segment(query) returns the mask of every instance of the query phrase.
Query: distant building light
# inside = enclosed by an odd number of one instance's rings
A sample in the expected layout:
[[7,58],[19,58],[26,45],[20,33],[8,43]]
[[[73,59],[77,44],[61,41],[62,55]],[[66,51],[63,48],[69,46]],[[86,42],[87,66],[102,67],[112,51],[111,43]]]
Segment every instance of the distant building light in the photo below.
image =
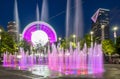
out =
[[12,25],[8,25],[8,27],[14,26]]

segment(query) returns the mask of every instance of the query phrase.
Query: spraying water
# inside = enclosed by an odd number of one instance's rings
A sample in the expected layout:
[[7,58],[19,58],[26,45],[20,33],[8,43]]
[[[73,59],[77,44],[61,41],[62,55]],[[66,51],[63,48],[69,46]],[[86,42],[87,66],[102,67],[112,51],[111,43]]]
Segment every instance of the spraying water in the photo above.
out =
[[75,9],[75,13],[74,26],[74,34],[78,37],[82,38],[83,36],[83,19],[82,15],[83,17],[82,12],[82,0],[75,0],[75,7],[76,5]]
[[67,39],[70,35],[75,34],[77,38],[78,37],[82,38],[83,36],[83,29],[84,31],[83,26],[83,18],[82,15],[83,17],[82,12],[82,1],[80,0],[75,0],[74,7],[74,10],[72,10],[73,8],[71,8],[72,2],[74,1],[70,0],[67,0],[66,13],[66,37]]
[[70,27],[70,11],[71,13],[70,8],[71,0],[67,0],[67,4],[66,13],[66,37],[67,39],[70,35],[70,29],[72,29],[68,27]]
[[[40,20],[39,11],[39,7],[37,3],[36,10],[36,18],[38,22]],[[39,31],[39,25],[36,26]]]
[[[65,50],[61,49],[53,44],[52,44],[51,48],[52,50],[51,52],[49,48],[47,52],[49,54],[47,55],[46,55],[42,53],[41,54],[41,55],[34,54],[28,55],[28,53],[23,50],[23,48],[20,49],[20,57],[13,55],[5,53],[4,52],[3,61],[3,66],[6,67],[19,67],[21,69],[34,68],[35,65],[44,65],[48,66],[48,67],[50,70],[62,73],[66,75],[70,75],[74,76],[81,75],[93,75],[97,74],[102,73],[104,72],[103,57],[102,46],[95,43],[94,48],[93,46],[89,48],[87,48],[86,43],[81,51],[79,48],[79,42],[77,48],[73,50],[72,46],[71,45],[73,44],[70,44],[70,48]],[[39,73],[41,72],[38,69]],[[39,68],[42,69],[44,68]],[[102,75],[101,76],[102,78]]]
[[48,5],[47,0],[43,0],[42,6],[41,17],[42,22],[43,21],[47,21],[48,19]]
[[36,16],[38,22],[40,20],[39,11],[39,7],[37,3],[36,10]]
[[17,41],[19,38],[19,34],[20,30],[19,26],[20,26],[19,22],[19,18],[18,9],[17,0],[15,0],[14,9],[14,19],[16,23],[17,33]]

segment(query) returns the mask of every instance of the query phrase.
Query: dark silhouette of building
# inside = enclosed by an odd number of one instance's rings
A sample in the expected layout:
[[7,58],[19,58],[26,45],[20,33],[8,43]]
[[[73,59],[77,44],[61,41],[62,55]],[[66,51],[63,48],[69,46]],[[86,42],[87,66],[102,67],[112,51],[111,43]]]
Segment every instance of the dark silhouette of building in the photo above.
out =
[[7,26],[8,32],[13,38],[17,43],[18,39],[18,34],[17,27],[15,21],[11,21],[7,23],[9,24]]
[[110,10],[108,9],[99,8],[92,17],[91,20],[92,18],[92,30],[94,33],[94,35],[96,39],[98,42],[99,43],[101,43],[102,40],[110,38],[109,37],[109,23],[110,19],[109,16]]

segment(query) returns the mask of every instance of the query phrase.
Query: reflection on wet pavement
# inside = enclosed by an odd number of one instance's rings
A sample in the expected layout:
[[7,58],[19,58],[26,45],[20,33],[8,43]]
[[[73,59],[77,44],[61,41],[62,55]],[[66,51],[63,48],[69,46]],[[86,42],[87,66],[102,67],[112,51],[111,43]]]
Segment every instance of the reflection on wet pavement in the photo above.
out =
[[[81,72],[78,70],[64,70],[64,72],[68,73],[68,74],[60,73],[62,72],[52,71],[50,70],[47,65],[36,65],[32,67],[29,67],[28,70],[29,71],[33,74],[43,76],[45,78],[54,78],[65,77],[69,77],[73,78],[71,77],[77,78],[75,77],[88,78],[103,78],[103,73],[99,73],[93,74],[94,73],[88,74],[87,75],[86,71],[81,71]],[[69,74],[70,72],[72,74]]]
[[[52,78],[57,79],[120,79],[120,65],[118,64],[105,64],[104,67],[105,67],[105,71],[104,73],[100,73],[92,75],[88,74],[90,75],[86,74],[76,75],[65,75],[65,74],[54,71],[48,70],[50,69],[46,66],[48,65],[34,65],[36,66],[25,68],[28,70],[18,70],[18,68],[15,69],[11,68],[6,68],[0,67],[0,79],[16,79],[16,75],[17,77],[17,79],[22,79],[20,78],[25,79],[29,79],[29,78],[25,78],[27,77],[31,77],[30,78],[31,79],[54,79]],[[23,78],[25,75],[26,77],[24,78]]]

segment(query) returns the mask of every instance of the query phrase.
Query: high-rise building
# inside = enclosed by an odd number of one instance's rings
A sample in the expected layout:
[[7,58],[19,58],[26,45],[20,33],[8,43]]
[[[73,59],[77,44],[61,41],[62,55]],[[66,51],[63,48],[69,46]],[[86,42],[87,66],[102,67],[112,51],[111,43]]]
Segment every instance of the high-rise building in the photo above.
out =
[[92,17],[91,20],[92,18],[92,30],[94,33],[95,38],[96,36],[96,41],[97,39],[100,44],[102,40],[110,38],[109,37],[109,23],[110,19],[109,16],[110,10],[108,9],[99,8]]
[[18,37],[17,33],[18,35],[17,27],[15,21],[10,21],[9,23],[8,21],[7,30],[8,28],[8,33],[11,35],[16,42],[18,41]]

